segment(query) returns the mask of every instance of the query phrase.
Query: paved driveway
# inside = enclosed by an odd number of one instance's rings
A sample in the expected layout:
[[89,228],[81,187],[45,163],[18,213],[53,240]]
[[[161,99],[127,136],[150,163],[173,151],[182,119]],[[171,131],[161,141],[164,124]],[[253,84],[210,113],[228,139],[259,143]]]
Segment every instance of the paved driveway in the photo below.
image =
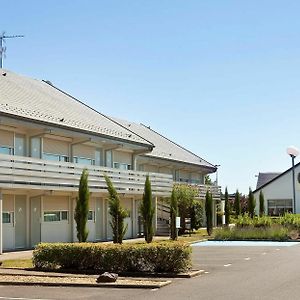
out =
[[239,299],[300,299],[300,246],[293,246],[291,247],[193,247],[193,253],[194,267],[204,269],[207,273],[202,276],[191,279],[176,279],[171,285],[158,290],[131,290],[83,288],[57,288],[35,287],[0,287],[0,299],[10,299],[14,298],[31,299],[133,299],[173,299],[177,300],[188,299]]

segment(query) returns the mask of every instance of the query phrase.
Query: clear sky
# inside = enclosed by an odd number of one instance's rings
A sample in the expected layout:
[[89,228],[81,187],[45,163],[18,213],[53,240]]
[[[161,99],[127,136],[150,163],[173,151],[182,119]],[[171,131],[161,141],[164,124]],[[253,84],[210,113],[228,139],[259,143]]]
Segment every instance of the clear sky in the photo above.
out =
[[282,171],[290,167],[291,161],[286,152],[286,147],[290,145],[300,146],[299,132],[300,110],[300,1],[253,0],[249,1],[162,0],[52,1],[12,1],[1,1],[0,30],[5,30],[7,34],[24,34],[26,38],[7,41],[7,56],[3,66],[10,70],[39,79],[46,79],[104,113],[148,125],[214,164],[219,164],[219,182],[223,187],[228,186],[230,192],[234,192],[236,188],[247,193],[249,185],[255,189],[256,181],[255,175],[260,171]]

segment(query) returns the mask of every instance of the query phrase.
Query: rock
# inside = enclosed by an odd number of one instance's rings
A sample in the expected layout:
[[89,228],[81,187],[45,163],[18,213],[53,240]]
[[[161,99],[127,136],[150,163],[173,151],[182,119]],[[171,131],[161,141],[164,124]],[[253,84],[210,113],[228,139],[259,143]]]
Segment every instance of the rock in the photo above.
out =
[[114,282],[118,279],[118,275],[119,274],[106,272],[102,274],[96,279],[97,283],[101,283]]

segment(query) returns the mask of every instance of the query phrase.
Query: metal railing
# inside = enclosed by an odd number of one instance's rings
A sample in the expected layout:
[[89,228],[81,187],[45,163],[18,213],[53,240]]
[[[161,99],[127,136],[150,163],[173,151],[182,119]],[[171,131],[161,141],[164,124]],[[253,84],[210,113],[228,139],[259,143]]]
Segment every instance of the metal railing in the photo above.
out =
[[83,169],[87,167],[89,174],[89,188],[91,192],[106,193],[106,184],[104,174],[106,174],[112,181],[117,191],[121,193],[130,194],[143,194],[146,175],[150,176],[153,196],[170,196],[173,184],[173,180],[171,175],[156,173],[145,173],[147,172],[121,170],[105,167],[77,164],[65,162],[58,162],[28,157],[16,156],[0,154],[0,188],[11,188],[40,189],[68,191],[78,191],[80,177]]

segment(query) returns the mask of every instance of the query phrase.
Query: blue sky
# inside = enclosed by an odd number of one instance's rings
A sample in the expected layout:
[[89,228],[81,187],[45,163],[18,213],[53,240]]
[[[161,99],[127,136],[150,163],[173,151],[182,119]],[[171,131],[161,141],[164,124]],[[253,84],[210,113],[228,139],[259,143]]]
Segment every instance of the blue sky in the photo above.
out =
[[7,41],[7,56],[3,66],[13,71],[39,79],[46,79],[104,113],[148,125],[214,164],[220,164],[219,182],[223,187],[228,186],[230,192],[234,192],[236,188],[247,193],[249,186],[255,189],[256,181],[255,175],[260,171],[282,171],[290,167],[291,162],[285,148],[290,145],[300,146],[299,132],[300,110],[300,32],[300,1],[225,1],[183,0],[57,1],[28,1],[6,1],[1,4],[0,30],[5,30],[7,34],[24,34],[26,38]]

